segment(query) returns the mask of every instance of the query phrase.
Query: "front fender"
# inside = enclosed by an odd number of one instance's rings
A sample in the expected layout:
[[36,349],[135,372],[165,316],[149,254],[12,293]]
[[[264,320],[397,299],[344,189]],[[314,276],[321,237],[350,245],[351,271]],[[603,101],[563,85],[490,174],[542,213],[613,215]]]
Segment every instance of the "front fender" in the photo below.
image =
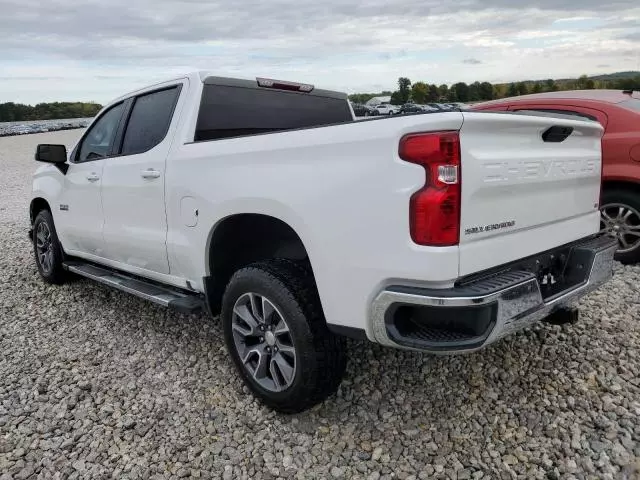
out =
[[33,176],[31,197],[29,207],[30,220],[32,221],[32,209],[34,202],[38,199],[43,199],[48,203],[55,221],[56,213],[53,207],[57,202],[61,195],[63,187],[63,183],[62,179],[63,175],[57,168],[51,165],[43,165],[37,169]]

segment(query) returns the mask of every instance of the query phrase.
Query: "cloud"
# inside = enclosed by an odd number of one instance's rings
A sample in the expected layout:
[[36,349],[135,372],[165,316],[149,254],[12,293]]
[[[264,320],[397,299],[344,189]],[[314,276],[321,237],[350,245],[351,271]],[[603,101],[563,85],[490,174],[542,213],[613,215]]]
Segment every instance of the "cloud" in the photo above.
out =
[[[342,0],[244,0],[236,3],[229,0],[125,0],[100,1],[50,0],[42,3],[26,0],[0,0],[0,101],[35,101],[61,99],[85,99],[102,101],[161,78],[194,69],[211,69],[222,75],[250,77],[264,75],[311,82],[324,87],[352,91],[377,89],[381,84],[392,89],[400,75],[436,83],[483,80],[515,80],[522,78],[580,75],[602,62],[627,71],[628,57],[640,50],[637,34],[640,9],[633,0],[562,2],[555,0],[467,0],[460,2],[443,2],[439,0],[369,0],[364,4]],[[601,23],[597,30],[588,25],[595,20]],[[42,77],[49,80],[48,88],[42,89]],[[479,65],[481,59],[482,69],[469,69],[470,65]]]

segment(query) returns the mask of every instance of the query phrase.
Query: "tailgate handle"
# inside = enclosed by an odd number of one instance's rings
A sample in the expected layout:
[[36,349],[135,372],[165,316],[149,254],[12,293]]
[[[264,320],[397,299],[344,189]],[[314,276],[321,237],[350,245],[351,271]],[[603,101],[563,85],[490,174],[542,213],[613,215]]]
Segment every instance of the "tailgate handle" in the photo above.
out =
[[542,133],[542,138],[544,142],[551,142],[558,143],[563,141],[570,136],[573,131],[573,127],[553,126]]

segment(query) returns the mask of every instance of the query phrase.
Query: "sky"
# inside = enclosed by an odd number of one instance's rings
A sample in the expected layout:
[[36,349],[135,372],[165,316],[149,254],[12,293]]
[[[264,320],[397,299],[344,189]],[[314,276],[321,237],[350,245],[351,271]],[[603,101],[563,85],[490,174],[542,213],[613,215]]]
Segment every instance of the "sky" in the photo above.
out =
[[487,81],[494,83],[531,79],[562,78],[627,70],[640,70],[640,2],[633,0],[373,0],[362,2],[343,0],[85,0],[0,0],[0,102],[93,101],[104,103],[124,93],[192,70],[209,70],[218,75],[246,78],[266,77],[311,83],[319,87],[349,92],[375,92],[395,89],[399,75],[431,83]]

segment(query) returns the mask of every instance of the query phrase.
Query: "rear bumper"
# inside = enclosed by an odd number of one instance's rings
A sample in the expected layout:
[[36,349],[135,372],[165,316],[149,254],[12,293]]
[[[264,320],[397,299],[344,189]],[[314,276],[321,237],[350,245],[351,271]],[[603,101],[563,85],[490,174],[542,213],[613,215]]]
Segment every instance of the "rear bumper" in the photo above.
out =
[[558,309],[569,307],[581,297],[597,288],[611,278],[613,269],[613,258],[617,245],[616,241],[607,237],[600,236],[573,243],[485,273],[448,289],[425,289],[398,285],[386,288],[373,300],[371,318],[376,342],[389,346],[419,350],[436,353],[455,353],[476,351],[505,336],[543,319]]

